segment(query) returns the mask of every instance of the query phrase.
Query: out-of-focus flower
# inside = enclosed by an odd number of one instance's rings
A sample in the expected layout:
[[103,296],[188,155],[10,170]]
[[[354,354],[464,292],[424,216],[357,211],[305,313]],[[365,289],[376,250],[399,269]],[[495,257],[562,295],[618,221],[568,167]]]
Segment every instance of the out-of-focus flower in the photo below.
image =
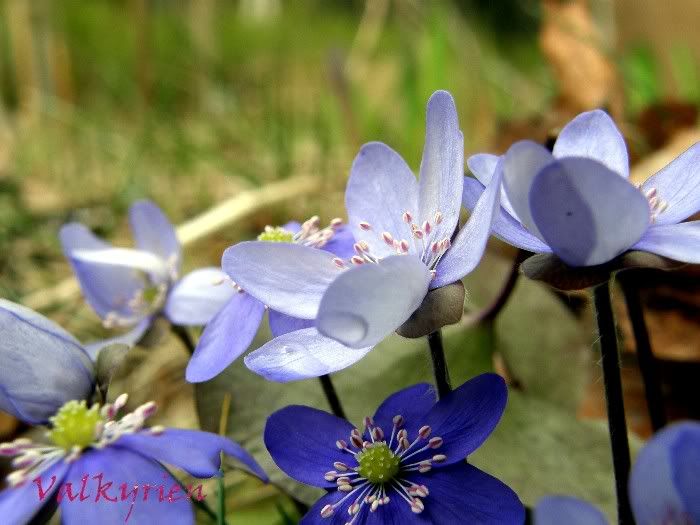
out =
[[[675,424],[658,432],[641,450],[632,469],[629,484],[629,495],[636,525],[699,525],[700,519],[700,422],[684,422]],[[575,525],[606,525],[607,521],[600,511],[588,503],[569,496],[548,496],[539,502],[535,511],[535,525],[557,525],[564,523]]]
[[[47,443],[36,443],[24,438],[0,445],[0,455],[12,457],[15,470],[8,477],[9,488],[0,493],[0,512],[4,523],[19,524],[27,523],[45,506],[51,506],[61,490],[59,505],[64,523],[123,523],[126,515],[136,523],[195,523],[190,502],[183,494],[164,501],[156,493],[162,487],[169,491],[176,483],[159,462],[175,465],[196,477],[205,478],[219,475],[221,451],[237,459],[264,481],[267,476],[252,457],[236,443],[211,433],[158,427],[144,428],[145,420],[155,412],[156,406],[152,401],[119,418],[118,413],[128,400],[125,394],[118,396],[114,403],[88,407],[95,381],[93,365],[86,351],[69,333],[37,313],[3,300],[0,306],[0,333],[2,337],[0,356],[0,408],[33,425],[48,424]],[[150,498],[143,493],[148,485],[152,491]]]
[[606,263],[629,249],[650,252],[683,262],[700,263],[700,221],[680,223],[700,210],[700,144],[694,145],[638,188],[630,182],[628,156],[623,137],[610,117],[600,109],[580,114],[563,128],[551,152],[532,141],[516,142],[502,157],[486,154],[474,155],[468,159],[468,166],[477,179],[466,178],[463,199],[465,208],[473,209],[484,189],[497,173],[503,177],[502,207],[493,224],[494,235],[511,244],[535,253],[553,253],[570,266],[591,266]]
[[273,309],[286,315],[314,321],[318,332],[346,346],[327,354],[323,345],[304,345],[301,331],[276,338],[274,343],[248,356],[245,363],[257,372],[284,374],[293,367],[312,369],[316,375],[332,372],[356,362],[373,346],[402,325],[421,304],[430,290],[458,281],[476,267],[482,256],[498,201],[500,182],[497,177],[483,196],[467,223],[453,239],[460,213],[463,178],[463,140],[453,99],[447,92],[439,91],[428,101],[426,142],[418,181],[400,156],[383,143],[371,143],[364,146],[354,161],[346,191],[346,207],[355,240],[355,254],[348,260],[304,246],[282,243],[245,242],[226,249],[221,266],[247,292]]
[[180,278],[181,248],[174,228],[162,212],[154,203],[145,200],[134,203],[129,210],[130,222],[137,249],[114,247],[98,238],[82,224],[72,223],[62,226],[60,238],[64,253],[72,267],[87,301],[108,328],[130,328],[131,341],[136,341],[150,325],[156,315],[162,313],[175,325],[205,325],[235,293],[234,288],[226,283],[226,276],[220,269],[212,267],[197,269]]
[[365,418],[362,432],[345,420],[309,407],[291,405],[269,416],[264,435],[265,443],[276,464],[291,477],[300,482],[325,489],[328,493],[319,500],[302,520],[303,524],[423,523],[438,524],[470,523],[497,524],[519,524],[524,522],[524,508],[515,493],[501,482],[467,463],[464,459],[483,443],[498,423],[506,404],[507,390],[503,379],[494,374],[484,374],[467,382],[437,402],[431,385],[419,384],[400,391],[387,398],[372,417]]
[[[208,323],[201,336],[186,371],[186,379],[191,382],[207,381],[220,373],[250,346],[264,316],[265,304],[244,291],[241,287],[234,283],[237,291],[216,316]],[[257,237],[260,242],[290,243],[324,250],[340,258],[352,257],[354,239],[348,227],[342,224],[341,219],[333,219],[327,228],[320,228],[319,218],[315,216],[302,224],[291,222],[281,227],[268,227]],[[323,348],[322,352],[331,359],[337,352],[342,359],[342,346],[336,341],[320,335],[314,327],[313,321],[291,317],[270,308],[269,313],[270,328],[274,338],[289,334],[303,343],[304,347],[314,346]],[[315,374],[315,369],[306,363],[299,363],[296,376],[286,375],[280,377],[272,370],[263,369],[259,372],[269,380],[285,380],[296,379]],[[273,338],[260,353],[254,353],[247,362],[254,363],[267,353],[267,349],[277,344]],[[316,355],[316,362],[322,359],[322,355]]]

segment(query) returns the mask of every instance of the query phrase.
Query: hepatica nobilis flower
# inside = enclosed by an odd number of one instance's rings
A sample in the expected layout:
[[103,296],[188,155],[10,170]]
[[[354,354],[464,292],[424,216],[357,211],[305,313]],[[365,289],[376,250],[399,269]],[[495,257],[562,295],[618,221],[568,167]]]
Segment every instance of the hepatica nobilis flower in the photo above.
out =
[[610,117],[600,109],[579,115],[563,128],[551,152],[534,142],[524,141],[516,143],[501,157],[485,154],[475,155],[468,159],[468,165],[477,179],[465,179],[464,205],[471,210],[494,174],[502,172],[504,191],[501,200],[502,207],[493,224],[493,233],[512,245],[537,253],[552,252],[570,266],[591,266],[606,263],[627,250],[641,250],[685,262],[700,263],[700,221],[680,223],[700,210],[700,144],[696,144],[638,187],[629,182],[628,154],[623,137]]
[[221,285],[226,276],[218,267],[196,269],[180,279],[181,247],[174,228],[159,208],[151,202],[145,200],[134,203],[129,210],[130,222],[137,249],[115,247],[98,238],[82,224],[72,223],[63,226],[60,233],[61,244],[79,282],[86,300],[108,328],[131,328],[134,341],[144,332],[156,314],[163,313],[172,323],[180,325],[205,325],[235,293],[234,287]]
[[[659,432],[641,450],[632,469],[629,484],[629,495],[636,525],[700,525],[700,423],[694,422],[675,423]],[[540,501],[535,510],[534,525],[558,525],[564,523],[575,525],[607,525],[607,520],[601,512],[589,503],[567,496],[548,496]]]
[[494,374],[484,374],[467,382],[437,402],[431,385],[419,384],[400,391],[387,398],[372,417],[366,417],[362,432],[345,420],[313,408],[302,406],[289,406],[269,416],[264,435],[265,443],[276,464],[291,477],[300,482],[325,489],[327,493],[311,509],[300,523],[322,525],[375,523],[432,524],[478,523],[485,524],[520,524],[524,522],[524,508],[515,493],[503,483],[466,462],[465,458],[482,444],[498,423],[506,404],[507,390],[503,379]]
[[[186,379],[191,382],[206,381],[219,374],[248,348],[257,332],[266,310],[265,304],[248,293],[234,281],[236,292],[215,317],[208,323],[201,336],[186,371]],[[327,227],[321,228],[320,219],[315,216],[301,224],[292,221],[282,227],[267,226],[258,237],[258,242],[273,243],[287,243],[326,251],[334,256],[347,258],[352,256],[354,241],[352,234],[339,218],[333,219]],[[274,339],[265,345],[265,349],[261,351],[263,355],[278,344],[276,338],[289,334],[286,338],[293,338],[308,347],[322,348],[325,355],[332,358],[337,352],[342,359],[342,345],[319,334],[313,326],[313,321],[291,317],[273,309],[269,309],[269,324]],[[305,376],[314,375],[316,369],[308,363],[301,363],[296,366],[298,373]],[[268,379],[276,379],[274,371],[267,374]],[[321,356],[316,354],[316,362],[322,360]]]
[[371,143],[363,146],[353,163],[345,197],[350,226],[356,240],[353,257],[345,259],[324,251],[296,244],[255,242],[244,242],[227,249],[222,260],[222,268],[250,294],[277,311],[289,316],[314,321],[318,332],[343,344],[333,355],[326,355],[324,345],[306,344],[301,330],[278,338],[273,346],[262,348],[246,357],[248,367],[264,375],[273,373],[281,381],[300,377],[291,367],[301,369],[308,365],[316,375],[333,372],[360,359],[368,350],[402,325],[421,304],[430,290],[458,281],[476,267],[483,254],[496,207],[500,181],[497,176],[479,201],[467,224],[454,236],[460,214],[463,179],[463,140],[453,99],[446,91],[434,93],[428,103],[426,140],[418,181],[403,159],[385,144]]
[[[0,305],[0,408],[33,425],[47,425],[46,441],[40,443],[21,438],[9,443],[0,444],[0,456],[14,457],[12,464],[15,470],[8,477],[9,488],[0,493],[0,511],[4,523],[26,524],[46,506],[51,506],[59,495],[63,523],[123,523],[126,517],[134,523],[166,523],[191,524],[195,522],[190,502],[182,493],[163,502],[155,492],[163,486],[169,495],[175,481],[158,462],[173,464],[199,479],[219,475],[221,451],[239,460],[261,479],[266,479],[265,474],[253,458],[237,444],[225,438],[206,432],[158,427],[146,428],[145,421],[156,411],[155,403],[148,403],[119,418],[119,413],[127,401],[126,395],[118,396],[113,404],[87,406],[95,385],[93,364],[84,348],[67,332],[43,316],[13,303],[2,301]],[[153,492],[149,498],[142,494],[148,484]],[[122,497],[124,491],[132,496]]]

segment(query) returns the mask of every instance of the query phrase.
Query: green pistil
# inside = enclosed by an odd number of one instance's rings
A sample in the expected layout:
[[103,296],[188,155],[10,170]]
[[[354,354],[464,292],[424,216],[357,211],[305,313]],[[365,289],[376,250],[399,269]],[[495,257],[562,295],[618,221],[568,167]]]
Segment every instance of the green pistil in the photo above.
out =
[[371,445],[358,454],[357,459],[359,463],[358,473],[372,483],[385,483],[394,478],[399,471],[400,458],[393,453],[386,443],[382,442],[378,442]]
[[49,419],[53,427],[48,434],[49,438],[58,446],[70,452],[75,447],[82,449],[90,445],[95,441],[97,424],[105,421],[100,414],[99,404],[87,409],[86,401],[69,401],[60,408],[56,415]]
[[284,242],[289,243],[293,242],[294,238],[294,234],[291,232],[281,227],[275,227],[267,226],[264,232],[259,235],[257,239],[261,241],[274,242]]
[[144,301],[149,305],[153,304],[159,296],[159,290],[157,286],[147,286],[142,291],[142,297]]

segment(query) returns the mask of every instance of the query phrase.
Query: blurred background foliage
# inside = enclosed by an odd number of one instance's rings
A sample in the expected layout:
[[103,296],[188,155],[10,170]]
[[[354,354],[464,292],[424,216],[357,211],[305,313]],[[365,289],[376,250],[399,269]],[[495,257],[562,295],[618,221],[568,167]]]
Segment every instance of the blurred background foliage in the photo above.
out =
[[[699,139],[696,123],[700,92],[700,36],[693,25],[700,17],[700,4],[692,0],[664,3],[653,0],[335,0],[0,0],[0,295],[16,301],[47,289],[71,274],[56,239],[59,226],[76,219],[119,244],[129,244],[125,213],[134,198],[151,197],[178,223],[241,191],[304,173],[318,177],[318,192],[283,205],[258,211],[247,220],[196,244],[186,257],[188,266],[218,263],[224,247],[258,233],[265,225],[319,213],[325,220],[340,213],[344,184],[354,155],[362,143],[376,139],[390,144],[417,170],[423,146],[425,101],[435,89],[449,89],[456,99],[467,152],[502,151],[517,138],[544,140],[578,111],[603,106],[616,118],[627,138],[637,183]],[[475,461],[512,484],[528,504],[557,487],[590,499],[612,511],[610,471],[605,432],[598,422],[577,421],[604,417],[600,379],[585,294],[556,295],[539,284],[520,282],[513,302],[493,326],[456,326],[447,338],[455,377],[463,379],[483,369],[496,369],[509,378],[515,396],[501,430]],[[665,392],[674,417],[698,417],[700,410],[692,385],[700,360],[698,269],[691,267],[672,275],[649,274],[643,291],[654,345],[663,365]],[[201,424],[217,431],[225,398],[231,407],[227,430],[263,455],[258,436],[266,412],[294,400],[323,405],[316,383],[303,382],[290,387],[265,386],[238,364],[217,380],[197,390]],[[164,407],[160,417],[170,425],[196,426],[194,390],[182,381],[187,355],[170,336],[161,333],[154,348],[136,349],[119,383],[140,399],[156,398]],[[390,390],[429,376],[429,363],[419,356],[419,344],[394,338],[374,358],[394,373],[377,379],[378,362],[370,361],[340,375],[341,391],[349,400],[351,413],[376,405]],[[227,477],[232,523],[284,523],[283,515],[295,512],[289,500],[234,473]],[[514,253],[496,240],[478,275],[467,280],[469,313],[487,305],[505,279]],[[649,426],[624,308],[617,304],[630,425],[642,436],[649,435]],[[70,296],[44,311],[86,340],[104,333],[79,297]],[[0,418],[0,434],[9,436],[22,431],[16,421]],[[268,394],[253,411],[244,408],[258,387]]]

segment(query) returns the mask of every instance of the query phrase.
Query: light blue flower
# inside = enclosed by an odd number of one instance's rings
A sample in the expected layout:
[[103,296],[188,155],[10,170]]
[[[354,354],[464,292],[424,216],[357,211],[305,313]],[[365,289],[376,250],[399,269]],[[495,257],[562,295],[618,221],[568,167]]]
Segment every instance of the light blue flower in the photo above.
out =
[[590,266],[606,263],[627,250],[641,250],[685,262],[700,263],[700,221],[680,223],[700,210],[700,143],[693,146],[648,180],[639,188],[629,182],[628,154],[623,137],[610,117],[600,109],[580,114],[563,128],[551,152],[531,141],[516,142],[502,157],[480,153],[468,159],[468,166],[477,179],[465,179],[463,202],[466,208],[473,209],[479,197],[496,173],[503,176],[502,207],[492,226],[495,235],[514,246],[536,253],[553,253],[570,266]]

